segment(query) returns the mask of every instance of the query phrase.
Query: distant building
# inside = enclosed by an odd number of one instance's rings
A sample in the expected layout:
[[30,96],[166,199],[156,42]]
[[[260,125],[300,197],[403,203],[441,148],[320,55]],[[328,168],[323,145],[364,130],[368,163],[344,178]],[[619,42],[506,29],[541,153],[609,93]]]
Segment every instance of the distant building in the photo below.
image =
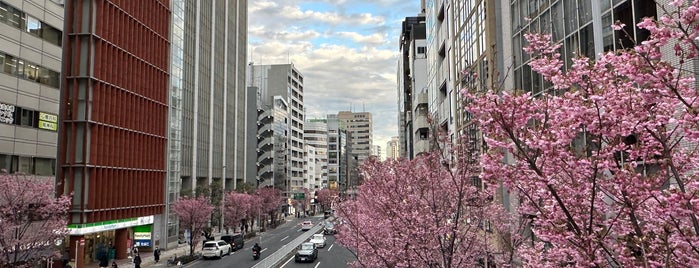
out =
[[391,159],[396,159],[400,157],[400,145],[399,137],[395,136],[394,136],[387,142],[386,153],[386,159],[393,158]]
[[360,164],[371,155],[371,149],[373,145],[373,125],[372,114],[368,112],[359,112],[339,111],[336,118],[344,125],[346,130],[350,136],[349,141],[349,146],[352,150],[352,154],[356,156]]
[[289,164],[287,149],[288,147],[288,105],[284,98],[280,96],[274,96],[271,104],[263,104],[261,98],[258,104],[258,123],[257,142],[258,146],[257,151],[257,187],[272,186],[281,190],[286,189],[288,176]]
[[379,145],[373,145],[372,148],[371,152],[371,156],[376,156],[379,160],[383,160],[385,159],[383,155],[382,154],[381,146]]
[[[304,128],[304,138],[305,144],[313,147],[315,152],[315,159],[312,159],[309,155],[306,167],[307,167],[309,189],[320,189],[328,187],[328,125],[326,119],[311,119],[306,121]],[[313,172],[311,172],[311,168],[313,168]]]
[[347,159],[346,159],[348,143],[347,141],[348,137],[344,124],[338,119],[336,114],[329,114],[327,117],[328,139],[328,188],[334,190],[341,190],[341,184],[344,184],[345,178],[347,175]]

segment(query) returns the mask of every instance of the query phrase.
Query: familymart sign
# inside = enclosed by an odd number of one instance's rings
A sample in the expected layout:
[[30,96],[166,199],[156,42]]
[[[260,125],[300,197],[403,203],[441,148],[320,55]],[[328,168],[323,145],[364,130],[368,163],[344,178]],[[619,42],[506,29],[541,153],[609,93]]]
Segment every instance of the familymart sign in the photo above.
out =
[[86,234],[119,229],[136,226],[151,224],[153,224],[154,220],[154,215],[149,216],[134,218],[116,220],[93,223],[83,224],[70,224],[66,227],[70,230],[70,235],[82,235]]

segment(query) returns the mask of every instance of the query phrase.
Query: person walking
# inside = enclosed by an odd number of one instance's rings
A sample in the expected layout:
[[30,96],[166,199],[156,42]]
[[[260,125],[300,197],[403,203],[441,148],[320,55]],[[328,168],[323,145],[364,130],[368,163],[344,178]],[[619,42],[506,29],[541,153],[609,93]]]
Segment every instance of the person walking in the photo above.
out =
[[134,258],[134,262],[135,268],[141,268],[140,263],[141,265],[142,260],[141,259],[140,254],[137,253]]
[[160,258],[161,253],[159,247],[156,246],[156,247],[153,253],[154,259],[155,262],[158,263]]
[[118,268],[118,265],[115,260],[114,262],[113,260],[112,265],[111,267],[114,268]]

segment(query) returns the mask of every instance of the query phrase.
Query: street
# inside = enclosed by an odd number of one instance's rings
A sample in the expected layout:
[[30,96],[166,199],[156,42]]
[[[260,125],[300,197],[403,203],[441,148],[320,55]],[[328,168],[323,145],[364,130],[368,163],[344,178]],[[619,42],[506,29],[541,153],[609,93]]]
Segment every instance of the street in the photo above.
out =
[[[300,223],[306,220],[311,220],[315,225],[323,220],[322,217],[308,217],[304,218],[296,218],[276,228],[245,242],[244,248],[234,252],[220,259],[200,259],[185,266],[188,268],[197,268],[202,267],[212,268],[235,267],[252,267],[259,261],[253,260],[251,249],[255,242],[259,243],[262,248],[261,255],[262,260],[267,257],[303,233],[300,227]],[[325,252],[330,249],[331,241],[334,242],[333,236],[328,236],[328,244],[325,249],[321,249],[322,253],[319,254],[328,254]],[[325,266],[328,267],[346,267],[346,261],[342,258],[336,262],[341,266]],[[344,250],[351,257],[351,253],[345,249],[339,250],[339,246],[333,246],[331,251],[340,252]],[[165,263],[161,263],[152,267],[165,267]],[[326,260],[325,255],[324,255],[320,259]],[[338,257],[343,255],[339,253]]]
[[312,263],[295,263],[293,256],[286,260],[282,264],[281,268],[307,267],[320,268],[324,268],[347,267],[347,263],[356,260],[354,254],[346,248],[336,243],[335,237],[332,235],[326,235],[326,245],[324,248],[320,248],[318,254],[318,259]]

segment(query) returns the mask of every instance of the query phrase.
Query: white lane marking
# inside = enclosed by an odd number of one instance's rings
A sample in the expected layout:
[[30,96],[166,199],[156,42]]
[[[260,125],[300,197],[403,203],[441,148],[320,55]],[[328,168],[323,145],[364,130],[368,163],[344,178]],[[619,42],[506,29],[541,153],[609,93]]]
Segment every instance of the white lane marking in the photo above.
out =
[[261,252],[263,252],[269,248],[265,248],[260,251]]
[[283,238],[279,241],[284,241],[286,239],[290,237],[288,236],[287,236]]
[[303,230],[301,229],[296,230],[299,232],[300,232]]
[[315,266],[314,268],[318,268],[318,267],[320,263],[319,261]]
[[294,259],[294,257],[292,257],[284,263],[281,267],[283,267],[287,265],[290,261]]
[[334,245],[333,243],[328,249],[328,251],[330,251]]

